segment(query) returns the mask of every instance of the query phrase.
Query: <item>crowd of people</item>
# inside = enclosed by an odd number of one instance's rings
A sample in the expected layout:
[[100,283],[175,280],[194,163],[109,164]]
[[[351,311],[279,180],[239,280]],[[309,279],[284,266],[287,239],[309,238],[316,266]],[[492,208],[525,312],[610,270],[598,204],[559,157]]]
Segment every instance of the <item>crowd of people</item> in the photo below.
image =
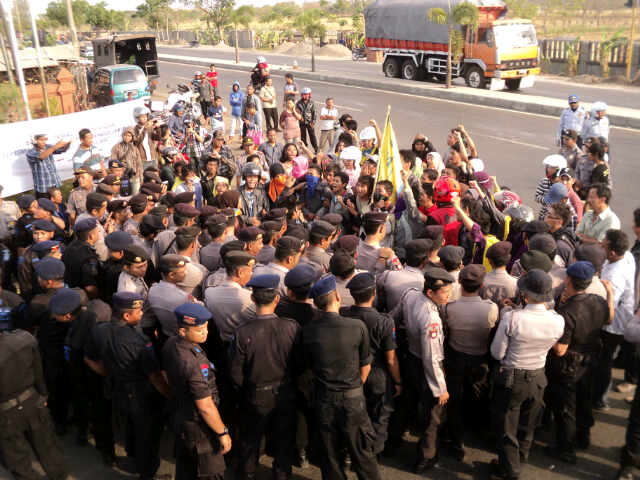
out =
[[[624,364],[624,380],[614,388],[631,394],[639,374],[640,317],[636,317],[640,252],[640,208],[631,220],[637,237],[634,246],[610,206],[612,187],[606,104],[587,114],[572,95],[559,127],[560,151],[543,159],[540,179],[533,198],[525,198],[497,181],[490,161],[483,161],[469,131],[461,124],[451,129],[440,152],[427,136],[418,135],[399,152],[400,178],[397,184],[377,176],[382,134],[374,119],[362,127],[350,113],[339,114],[331,97],[318,112],[308,87],[300,88],[287,73],[281,115],[270,77],[258,93],[250,83],[243,93],[236,81],[229,98],[230,118],[220,96],[214,65],[209,76],[197,72],[194,86],[210,93],[201,97],[203,117],[191,118],[179,104],[166,125],[141,106],[107,159],[98,154],[89,127],[79,131],[81,144],[74,156],[74,188],[65,196],[53,157],[69,149],[70,142],[50,143],[45,133],[36,135],[26,158],[33,172],[34,192],[0,205],[0,239],[3,244],[0,352],[0,450],[11,473],[19,479],[39,478],[30,465],[33,450],[50,479],[66,479],[67,471],[56,437],[72,431],[79,446],[91,438],[107,465],[116,465],[115,440],[119,438],[141,479],[157,478],[160,439],[167,428],[175,438],[175,479],[222,479],[229,464],[239,479],[254,479],[264,436],[266,453],[273,457],[273,478],[291,478],[293,464],[305,468],[309,459],[319,465],[323,479],[344,479],[349,463],[360,480],[380,479],[379,458],[396,455],[408,430],[418,433],[413,471],[426,473],[444,452],[463,462],[468,431],[474,430],[497,455],[490,478],[516,480],[526,466],[537,427],[554,427],[555,439],[546,453],[569,464],[577,463],[576,449],[589,449],[595,410],[607,410],[616,354]],[[640,394],[635,394],[617,479],[630,479],[640,454]]]

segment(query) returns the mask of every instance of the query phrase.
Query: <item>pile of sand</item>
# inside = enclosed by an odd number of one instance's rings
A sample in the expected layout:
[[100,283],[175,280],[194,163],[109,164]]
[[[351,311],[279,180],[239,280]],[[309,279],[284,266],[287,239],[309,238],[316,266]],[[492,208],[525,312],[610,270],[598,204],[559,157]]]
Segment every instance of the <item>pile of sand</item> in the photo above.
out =
[[[289,42],[285,42],[276,47],[273,51],[273,53],[294,56],[307,56],[311,54],[311,42],[307,40],[307,41],[297,43]],[[351,51],[346,47],[340,44],[328,44],[324,46],[315,48],[315,54],[319,56],[335,58],[351,58]]]
[[341,44],[328,44],[320,48],[316,49],[315,53],[320,56],[336,58],[343,58],[347,59],[352,57],[352,53],[348,48]]
[[296,43],[286,41],[284,42],[273,49],[273,53],[276,53],[283,54],[293,47],[295,47]]

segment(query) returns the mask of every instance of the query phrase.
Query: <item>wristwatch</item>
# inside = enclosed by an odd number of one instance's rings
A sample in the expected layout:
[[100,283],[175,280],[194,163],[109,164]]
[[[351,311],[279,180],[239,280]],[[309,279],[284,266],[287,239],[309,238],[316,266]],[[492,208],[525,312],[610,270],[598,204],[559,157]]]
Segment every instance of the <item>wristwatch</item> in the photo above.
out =
[[217,437],[220,438],[224,436],[229,434],[229,431],[227,427],[225,427],[222,433],[216,433]]

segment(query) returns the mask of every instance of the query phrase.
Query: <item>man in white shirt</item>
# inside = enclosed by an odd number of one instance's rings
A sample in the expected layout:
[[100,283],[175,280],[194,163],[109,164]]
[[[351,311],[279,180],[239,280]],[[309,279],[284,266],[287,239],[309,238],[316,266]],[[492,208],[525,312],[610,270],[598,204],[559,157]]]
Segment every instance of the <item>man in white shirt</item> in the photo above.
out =
[[334,105],[334,99],[330,97],[325,100],[325,106],[321,108],[320,119],[320,128],[321,132],[320,134],[319,151],[325,152],[325,143],[327,148],[331,146],[333,142],[334,129],[335,123],[339,115],[337,110]]
[[607,259],[602,268],[601,279],[610,283],[613,293],[615,312],[612,323],[603,327],[602,338],[602,354],[594,372],[594,408],[600,410],[608,410],[607,397],[611,384],[611,372],[614,356],[618,346],[623,342],[626,325],[633,316],[634,299],[635,263],[633,256],[629,251],[629,239],[623,231],[611,229],[606,232],[603,242]]

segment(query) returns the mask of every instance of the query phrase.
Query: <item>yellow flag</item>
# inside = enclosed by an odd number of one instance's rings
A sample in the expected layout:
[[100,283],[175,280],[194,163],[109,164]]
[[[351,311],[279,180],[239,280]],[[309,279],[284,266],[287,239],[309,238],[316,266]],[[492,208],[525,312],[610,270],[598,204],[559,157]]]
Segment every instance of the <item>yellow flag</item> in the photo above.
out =
[[402,192],[404,184],[400,175],[401,169],[401,161],[398,146],[391,122],[389,110],[387,114],[379,152],[379,157],[376,180],[376,184],[383,180],[391,181],[394,187],[393,202],[395,204],[398,194],[399,196]]

